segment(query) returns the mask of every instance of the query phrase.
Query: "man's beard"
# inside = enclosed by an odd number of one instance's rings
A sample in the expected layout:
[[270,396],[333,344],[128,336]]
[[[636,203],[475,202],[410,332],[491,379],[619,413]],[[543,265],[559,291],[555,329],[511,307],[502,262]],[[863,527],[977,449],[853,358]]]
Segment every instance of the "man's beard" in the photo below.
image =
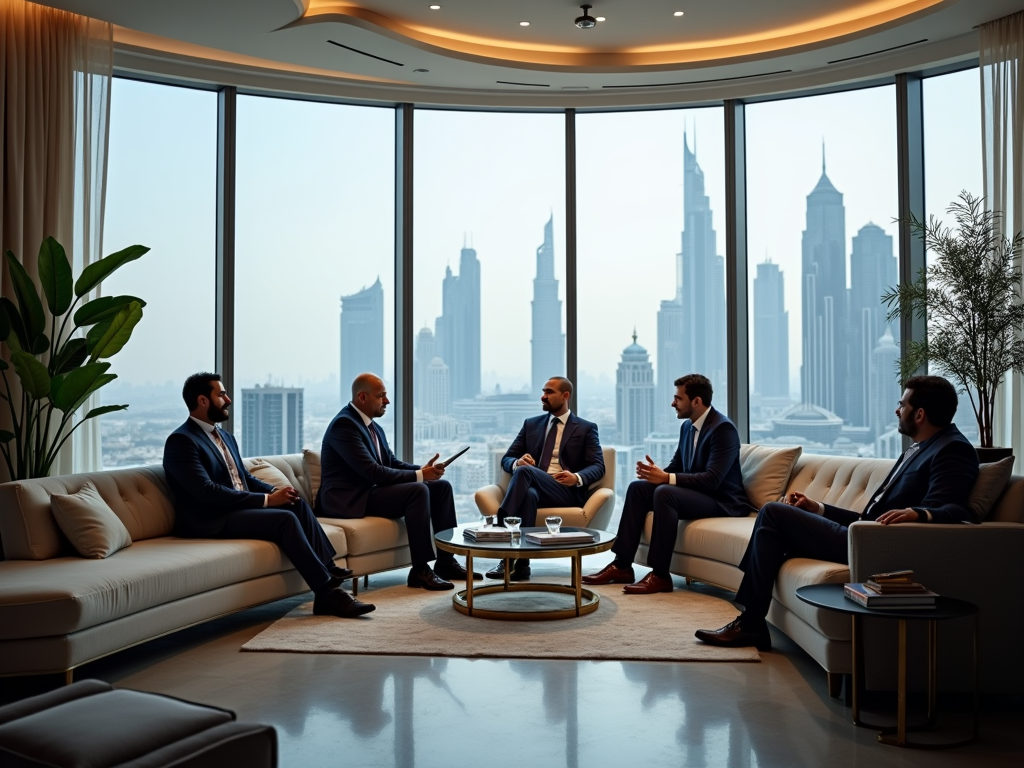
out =
[[217,407],[210,403],[207,413],[207,418],[214,423],[219,423],[227,421],[229,417],[227,410],[227,407],[221,408]]
[[916,434],[916,426],[911,415],[911,417],[900,418],[898,422],[898,432],[911,438],[914,438]]

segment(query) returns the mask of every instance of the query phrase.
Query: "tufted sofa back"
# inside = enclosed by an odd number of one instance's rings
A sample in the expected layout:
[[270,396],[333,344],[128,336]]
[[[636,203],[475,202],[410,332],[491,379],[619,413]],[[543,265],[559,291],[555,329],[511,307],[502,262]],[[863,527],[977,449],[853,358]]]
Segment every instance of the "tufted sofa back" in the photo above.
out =
[[853,459],[841,456],[830,456],[804,453],[798,458],[792,473],[788,490],[800,492],[814,499],[856,512],[863,512],[869,502],[871,492],[881,484],[894,464],[894,460],[876,459]]

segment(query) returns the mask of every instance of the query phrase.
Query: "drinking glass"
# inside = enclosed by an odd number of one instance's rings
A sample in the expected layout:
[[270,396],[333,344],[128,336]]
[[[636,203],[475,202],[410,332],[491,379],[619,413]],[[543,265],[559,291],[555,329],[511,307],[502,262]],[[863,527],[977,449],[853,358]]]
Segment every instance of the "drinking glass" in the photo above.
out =
[[506,516],[504,519],[504,526],[510,531],[511,543],[515,544],[519,543],[521,535],[520,528],[522,522],[520,517],[516,516]]
[[490,515],[484,514],[482,516],[484,527],[491,528],[496,527],[496,515]]
[[562,518],[559,516],[548,516],[545,521],[548,533],[552,534],[556,534],[560,532],[560,527],[562,523]]

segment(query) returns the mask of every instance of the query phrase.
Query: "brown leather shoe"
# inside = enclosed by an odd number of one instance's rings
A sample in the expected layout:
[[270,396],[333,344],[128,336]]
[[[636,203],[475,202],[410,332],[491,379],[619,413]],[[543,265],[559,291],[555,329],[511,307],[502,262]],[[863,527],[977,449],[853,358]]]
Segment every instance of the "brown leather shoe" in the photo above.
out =
[[742,615],[719,630],[696,630],[695,636],[707,644],[724,647],[746,647],[753,646],[762,651],[771,651],[771,637],[766,623],[762,622],[757,629],[749,629],[742,626]]
[[652,571],[637,582],[623,587],[624,594],[650,594],[673,591],[674,587],[671,578],[667,579],[661,578]]
[[630,584],[635,581],[635,577],[632,567],[626,569],[618,567],[613,561],[597,573],[582,577],[582,583],[590,585],[603,585],[617,583],[626,584]]

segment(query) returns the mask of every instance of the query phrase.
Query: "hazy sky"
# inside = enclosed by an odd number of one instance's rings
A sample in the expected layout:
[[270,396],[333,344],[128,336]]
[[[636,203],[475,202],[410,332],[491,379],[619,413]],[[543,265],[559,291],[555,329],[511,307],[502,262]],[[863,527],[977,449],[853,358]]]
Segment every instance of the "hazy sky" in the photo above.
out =
[[[339,296],[358,291],[380,277],[386,293],[386,360],[393,356],[393,111],[240,96],[238,159],[236,369],[241,387],[272,378],[288,385],[325,379],[339,371]],[[484,384],[516,387],[529,381],[530,304],[536,251],[548,216],[554,213],[556,269],[564,302],[564,115],[460,112],[416,112],[414,323],[432,325],[441,308],[441,282],[446,264],[456,270],[464,237],[476,248],[481,262]],[[135,292],[150,302],[144,320],[114,366],[127,383],[179,381],[192,370],[213,365],[213,313],[216,96],[212,93],[116,80],[113,94],[105,253],[139,241],[154,251],[106,283],[105,293]],[[577,115],[579,228],[580,370],[610,377],[635,325],[639,342],[654,353],[657,303],[674,295],[675,263],[682,226],[682,143],[684,130],[694,137],[713,211],[719,252],[724,254],[724,169],[722,109],[706,109]],[[895,236],[896,192],[895,92],[891,86],[747,107],[749,272],[767,255],[785,270],[793,371],[799,364],[799,259],[807,196],[820,177],[822,141],[826,147],[828,176],[845,198],[847,243],[870,220]],[[942,211],[962,187],[981,192],[977,70],[925,81],[928,209]]]

